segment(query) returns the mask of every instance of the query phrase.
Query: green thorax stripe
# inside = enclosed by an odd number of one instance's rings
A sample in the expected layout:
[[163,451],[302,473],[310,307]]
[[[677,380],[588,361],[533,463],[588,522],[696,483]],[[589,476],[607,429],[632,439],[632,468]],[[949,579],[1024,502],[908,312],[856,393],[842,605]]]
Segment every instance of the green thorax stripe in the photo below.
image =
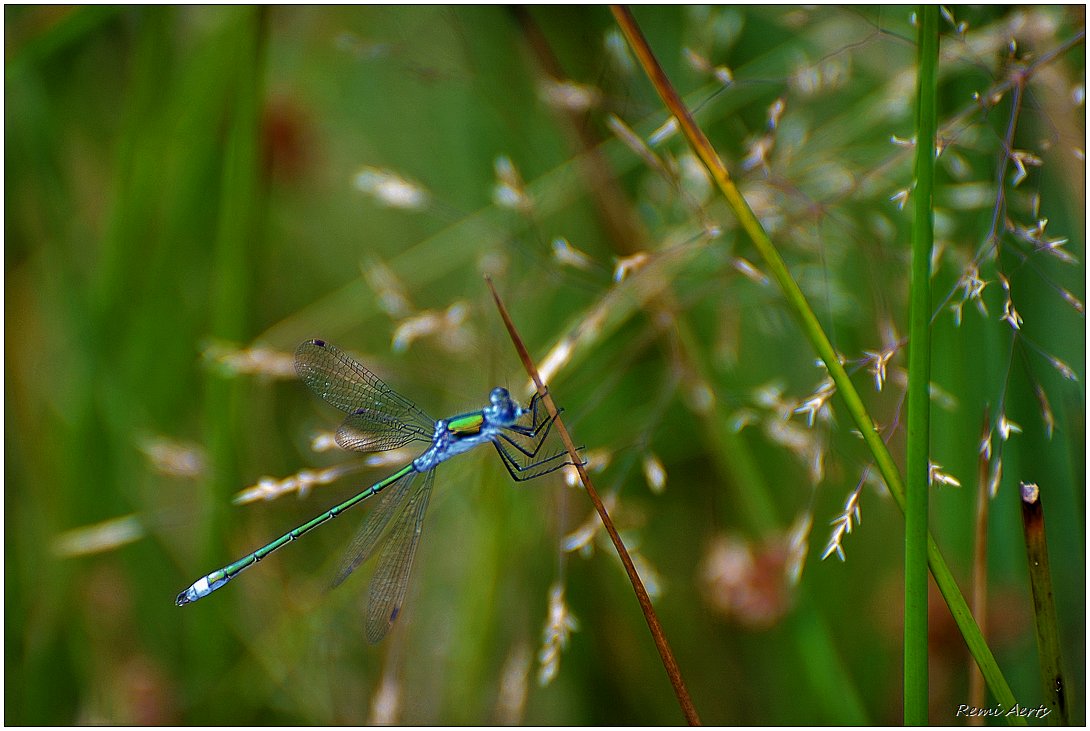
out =
[[479,433],[484,421],[484,415],[480,412],[469,414],[452,418],[447,423],[447,427],[448,431],[458,435]]

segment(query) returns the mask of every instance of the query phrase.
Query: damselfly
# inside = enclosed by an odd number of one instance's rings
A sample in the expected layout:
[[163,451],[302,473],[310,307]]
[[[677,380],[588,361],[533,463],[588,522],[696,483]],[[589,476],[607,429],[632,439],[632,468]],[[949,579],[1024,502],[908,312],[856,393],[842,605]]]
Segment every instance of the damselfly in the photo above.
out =
[[492,443],[513,479],[520,481],[535,478],[565,466],[564,453],[538,458],[554,420],[545,414],[537,393],[526,408],[520,407],[503,387],[494,388],[484,409],[434,421],[409,400],[395,392],[368,369],[324,340],[310,340],[300,345],[295,354],[295,364],[299,377],[326,402],[348,413],[336,434],[337,444],[347,450],[366,452],[390,450],[418,441],[429,445],[417,458],[388,477],[244,557],[202,577],[175,598],[179,607],[203,598],[273,552],[373,495],[384,493],[381,500],[362,525],[340,567],[334,585],[339,584],[381,547],[381,554],[369,588],[367,635],[369,642],[379,643],[397,618],[402,606],[438,464],[481,445]]

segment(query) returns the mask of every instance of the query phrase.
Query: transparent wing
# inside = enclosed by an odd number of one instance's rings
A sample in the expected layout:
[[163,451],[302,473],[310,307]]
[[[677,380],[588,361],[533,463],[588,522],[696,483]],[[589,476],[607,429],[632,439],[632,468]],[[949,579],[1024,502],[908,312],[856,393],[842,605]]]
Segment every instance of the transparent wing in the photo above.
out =
[[378,505],[370,512],[351,543],[344,557],[332,586],[339,586],[356,568],[369,559],[379,541],[385,533],[392,518],[400,512],[406,503],[406,499],[411,492],[411,486],[419,473],[414,470],[397,482],[382,491]]
[[399,615],[407,588],[413,560],[417,548],[434,479],[434,469],[426,473],[418,489],[414,490],[407,504],[390,531],[370,585],[366,632],[368,641],[374,645],[382,640]]
[[434,433],[435,421],[409,400],[392,389],[365,367],[335,347],[321,340],[311,340],[300,344],[295,355],[295,367],[300,378],[321,398],[337,408],[350,414],[341,429],[350,432],[346,439],[351,442],[351,431],[369,432],[377,436],[371,440],[375,443],[389,443],[382,440],[404,438],[403,444],[415,438],[430,442]]
[[431,444],[433,434],[424,435],[416,425],[409,424],[393,417],[361,408],[347,417],[342,423],[336,434],[336,442],[343,449],[352,451],[369,452],[385,451],[400,447],[414,441]]

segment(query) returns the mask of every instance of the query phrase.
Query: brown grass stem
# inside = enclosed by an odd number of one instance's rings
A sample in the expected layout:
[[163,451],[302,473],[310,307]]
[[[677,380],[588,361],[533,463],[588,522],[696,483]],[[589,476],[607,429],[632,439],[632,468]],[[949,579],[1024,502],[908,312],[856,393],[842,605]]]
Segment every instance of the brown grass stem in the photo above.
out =
[[1020,486],[1021,508],[1034,610],[1040,668],[1046,701],[1056,715],[1052,722],[1062,726],[1070,725],[1069,714],[1066,699],[1066,683],[1062,667],[1061,647],[1046,540],[1044,518],[1040,488],[1035,484],[1023,482]]
[[486,277],[486,281],[507,330],[527,372],[533,381],[561,439],[600,518],[617,551],[627,573],[685,718],[690,725],[702,725],[699,716],[692,702],[671,649],[663,631],[646,590],[630,556],[588,474],[582,460],[549,392],[540,375],[490,277]]

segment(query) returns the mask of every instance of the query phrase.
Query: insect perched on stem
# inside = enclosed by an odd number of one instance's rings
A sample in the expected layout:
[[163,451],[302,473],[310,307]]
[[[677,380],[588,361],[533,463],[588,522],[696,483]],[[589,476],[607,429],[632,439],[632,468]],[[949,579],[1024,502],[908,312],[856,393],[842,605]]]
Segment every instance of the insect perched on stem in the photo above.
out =
[[295,354],[295,367],[301,379],[325,401],[348,414],[336,434],[337,445],[349,451],[372,452],[391,450],[415,442],[429,445],[416,459],[384,479],[244,557],[202,577],[178,595],[175,603],[180,606],[202,599],[273,552],[370,497],[382,493],[382,499],[365,520],[342,563],[334,584],[340,584],[381,546],[381,554],[369,588],[367,639],[374,644],[382,640],[400,613],[438,464],[483,444],[492,444],[514,480],[521,481],[545,475],[566,465],[564,452],[544,458],[537,457],[554,421],[540,407],[540,395],[536,393],[526,408],[521,408],[501,386],[490,391],[489,404],[480,410],[435,421],[349,356],[321,339],[301,343]]

